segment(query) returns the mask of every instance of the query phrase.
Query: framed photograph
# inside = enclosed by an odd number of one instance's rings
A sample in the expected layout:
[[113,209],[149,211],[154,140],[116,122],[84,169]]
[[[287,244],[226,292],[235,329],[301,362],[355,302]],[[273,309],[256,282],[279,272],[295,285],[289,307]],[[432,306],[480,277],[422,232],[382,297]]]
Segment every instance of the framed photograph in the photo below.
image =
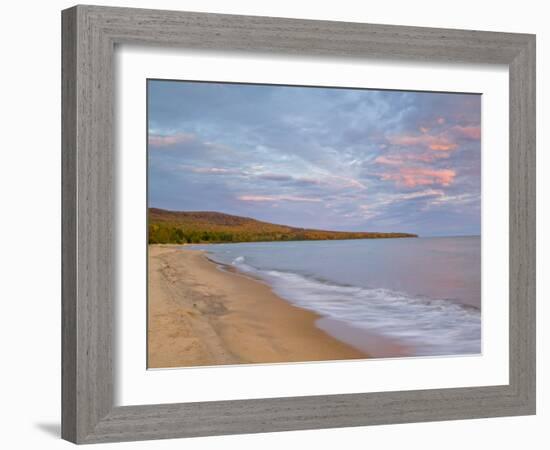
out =
[[534,35],[87,6],[76,6],[62,12],[63,36],[63,205],[62,436],[71,442],[86,443],[200,436],[535,414],[535,39]]

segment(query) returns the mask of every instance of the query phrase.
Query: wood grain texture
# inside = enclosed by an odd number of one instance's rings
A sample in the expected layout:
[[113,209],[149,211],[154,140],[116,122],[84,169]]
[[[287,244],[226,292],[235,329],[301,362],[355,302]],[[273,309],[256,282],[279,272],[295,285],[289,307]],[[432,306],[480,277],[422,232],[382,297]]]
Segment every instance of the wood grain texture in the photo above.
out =
[[[63,357],[62,436],[71,442],[85,443],[290,430],[530,414],[535,412],[535,41],[533,35],[381,25],[87,6],[77,6],[63,12],[62,103],[63,240],[62,347]],[[502,386],[231,401],[113,407],[113,328],[115,267],[113,249],[114,184],[113,163],[115,159],[113,113],[113,54],[115,44],[142,44],[179,47],[204,51],[251,52],[306,57],[403,59],[417,61],[507,64],[510,76],[510,384]]]
[[67,439],[74,441],[76,440],[76,375],[77,338],[76,329],[76,301],[77,297],[76,284],[77,279],[76,270],[77,265],[76,256],[76,108],[76,63],[77,59],[76,48],[76,10],[72,9],[62,15],[62,35],[64,36],[62,44],[62,221],[62,377],[62,435]]
[[510,314],[510,385],[516,387],[520,398],[535,409],[536,355],[536,317],[535,313],[536,295],[536,172],[536,118],[535,41],[533,38],[520,52],[509,65],[510,79],[510,151],[509,155],[510,177],[509,193],[510,201],[510,264],[509,268]]

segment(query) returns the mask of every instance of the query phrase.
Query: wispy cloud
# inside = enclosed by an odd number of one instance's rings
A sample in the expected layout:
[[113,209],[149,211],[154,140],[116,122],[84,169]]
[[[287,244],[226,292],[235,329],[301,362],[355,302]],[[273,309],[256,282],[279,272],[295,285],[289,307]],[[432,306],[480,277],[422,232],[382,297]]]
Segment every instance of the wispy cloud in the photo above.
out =
[[449,153],[439,152],[433,152],[411,153],[402,152],[395,154],[389,153],[385,155],[378,156],[373,162],[384,165],[395,166],[400,166],[409,162],[423,162],[427,163],[432,162],[439,159],[445,159],[450,157]]
[[272,173],[258,173],[257,177],[264,180],[277,181],[289,181],[293,180],[293,177],[289,175],[284,174]]
[[481,130],[480,126],[461,126],[457,125],[451,128],[452,132],[458,137],[463,138],[474,141],[479,141],[481,138]]
[[284,184],[319,186],[338,188],[367,189],[363,183],[352,177],[341,176],[329,174],[314,175],[306,176],[294,176],[286,173],[266,172],[263,166],[254,166],[241,169],[222,167],[194,167],[186,165],[180,165],[181,169],[198,174],[211,175],[217,175],[238,176],[274,182],[280,182]]
[[437,198],[432,199],[429,203],[429,205],[434,206],[438,206],[451,204],[456,205],[462,205],[475,202],[479,204],[480,200],[479,194],[475,193],[465,193],[454,195],[447,195],[442,192]]
[[371,219],[381,215],[391,206],[395,204],[406,206],[408,202],[420,199],[427,199],[430,203],[436,199],[445,195],[443,190],[439,189],[426,189],[424,190],[411,192],[380,195],[370,201],[370,203],[364,203],[359,205],[360,214],[362,218]]
[[449,169],[434,169],[419,167],[400,167],[394,172],[389,172],[380,174],[380,179],[385,181],[389,180],[394,181],[399,185],[411,188],[419,186],[435,185],[448,186],[452,183],[456,175],[456,171]]
[[149,81],[149,197],[151,205],[176,210],[214,210],[304,227],[383,231],[409,231],[421,234],[442,234],[460,229],[469,234],[479,231],[481,107],[480,97],[475,95],[311,88],[163,81]]
[[190,142],[194,141],[196,137],[194,134],[184,133],[173,133],[175,134],[160,135],[150,134],[148,141],[150,146],[155,147],[171,147],[183,143]]
[[250,202],[277,202],[281,201],[296,202],[309,202],[318,203],[323,200],[316,198],[303,197],[291,195],[242,195],[237,197],[239,201]]
[[211,175],[220,174],[220,175],[229,174],[233,175],[236,174],[238,175],[245,174],[245,172],[238,170],[225,168],[213,167],[196,167],[188,169],[194,173]]
[[452,141],[450,137],[445,134],[434,135],[426,133],[423,134],[413,135],[404,134],[406,135],[395,135],[388,138],[389,143],[396,146],[413,147],[423,147],[437,151],[451,151],[457,149],[458,147],[457,143]]

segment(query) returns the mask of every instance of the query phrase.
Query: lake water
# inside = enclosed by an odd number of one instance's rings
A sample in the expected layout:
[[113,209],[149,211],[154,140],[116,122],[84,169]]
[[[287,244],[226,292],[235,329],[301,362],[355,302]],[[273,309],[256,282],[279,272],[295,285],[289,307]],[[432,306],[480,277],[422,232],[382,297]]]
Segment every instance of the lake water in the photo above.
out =
[[400,356],[389,351],[376,352],[371,344],[381,337],[399,347],[407,348],[406,355],[448,355],[481,353],[481,270],[480,237],[435,237],[430,238],[245,243],[193,246],[206,250],[210,259],[236,268],[268,283],[278,295],[292,304],[318,313],[322,318],[316,325],[338,338],[375,356]]

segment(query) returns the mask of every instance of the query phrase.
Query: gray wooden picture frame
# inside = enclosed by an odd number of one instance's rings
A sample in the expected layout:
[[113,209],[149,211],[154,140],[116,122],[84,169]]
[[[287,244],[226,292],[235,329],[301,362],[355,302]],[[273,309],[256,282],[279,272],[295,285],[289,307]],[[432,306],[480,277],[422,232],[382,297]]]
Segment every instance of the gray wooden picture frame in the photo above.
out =
[[[89,6],[77,6],[62,11],[62,438],[77,443],[87,443],[279,431],[535,414],[535,35],[242,16]],[[112,357],[114,300],[114,170],[113,55],[116,44],[139,44],[196,49],[353,58],[378,58],[508,65],[510,90],[509,151],[510,185],[509,384],[497,386],[278,398],[134,406],[114,406]]]

